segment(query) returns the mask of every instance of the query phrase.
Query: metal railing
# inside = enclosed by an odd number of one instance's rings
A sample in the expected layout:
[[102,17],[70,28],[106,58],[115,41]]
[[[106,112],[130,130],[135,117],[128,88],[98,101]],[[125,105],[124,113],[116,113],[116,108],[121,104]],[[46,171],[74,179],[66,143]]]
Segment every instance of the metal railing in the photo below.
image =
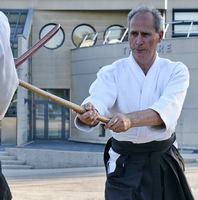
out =
[[[98,32],[89,34],[85,34],[77,48],[88,47],[95,45],[105,45],[112,44],[121,43],[128,40],[128,28],[126,27],[122,27],[114,29],[102,32]],[[182,20],[184,21],[179,21],[169,22],[165,24],[164,35],[164,39],[166,39],[176,37],[181,37],[188,38],[194,36],[198,36],[198,31],[194,30],[193,31],[193,26],[196,25],[198,26],[198,21],[192,21]],[[175,26],[175,25],[179,25],[188,26],[187,30],[186,28],[182,30],[178,31],[174,30]],[[172,28],[171,30],[169,29]]]
[[119,28],[111,29],[107,31],[102,32],[98,32],[89,34],[85,34],[78,46],[77,48],[88,47],[95,45],[103,45],[110,44],[121,43],[125,41],[127,41],[128,28],[122,27],[124,28]]
[[[164,38],[180,37],[189,38],[191,36],[198,36],[198,31],[194,30],[193,31],[193,26],[197,25],[198,27],[198,21],[186,20],[182,20],[178,21],[175,21],[166,23],[165,25],[164,34]],[[175,26],[182,26],[180,25],[186,26],[186,29],[176,30]],[[169,31],[168,30],[170,26],[171,25],[172,25],[172,29],[173,30]]]

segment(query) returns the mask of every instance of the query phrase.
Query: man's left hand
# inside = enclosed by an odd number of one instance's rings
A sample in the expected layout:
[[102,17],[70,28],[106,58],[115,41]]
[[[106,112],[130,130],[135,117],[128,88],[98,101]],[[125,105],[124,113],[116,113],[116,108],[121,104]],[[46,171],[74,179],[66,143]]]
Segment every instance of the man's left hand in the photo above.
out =
[[126,115],[122,114],[118,113],[120,114],[116,114],[105,126],[105,128],[112,130],[113,132],[117,132],[117,133],[121,132],[125,132],[126,131],[130,128],[131,128],[131,123],[130,118]]

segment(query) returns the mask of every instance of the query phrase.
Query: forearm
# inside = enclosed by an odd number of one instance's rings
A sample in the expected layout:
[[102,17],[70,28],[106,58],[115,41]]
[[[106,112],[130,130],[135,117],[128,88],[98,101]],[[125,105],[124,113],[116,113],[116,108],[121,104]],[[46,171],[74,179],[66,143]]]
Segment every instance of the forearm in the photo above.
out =
[[145,109],[147,110],[139,111],[135,112],[127,114],[127,115],[129,118],[131,123],[131,127],[135,127],[148,126],[155,126],[162,125],[164,123],[159,114],[155,111],[151,109]]
[[107,128],[113,131],[118,133],[120,132],[124,132],[131,128],[135,127],[148,126],[158,126],[164,124],[164,123],[159,114],[155,111],[151,109],[146,109],[148,110],[139,111],[126,114],[117,113],[106,125],[105,128]]

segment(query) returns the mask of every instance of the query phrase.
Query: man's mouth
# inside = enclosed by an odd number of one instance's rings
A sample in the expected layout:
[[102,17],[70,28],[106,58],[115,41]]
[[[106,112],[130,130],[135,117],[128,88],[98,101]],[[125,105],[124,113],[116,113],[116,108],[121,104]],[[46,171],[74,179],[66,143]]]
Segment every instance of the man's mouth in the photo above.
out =
[[140,53],[144,52],[146,50],[144,49],[134,49],[135,52]]

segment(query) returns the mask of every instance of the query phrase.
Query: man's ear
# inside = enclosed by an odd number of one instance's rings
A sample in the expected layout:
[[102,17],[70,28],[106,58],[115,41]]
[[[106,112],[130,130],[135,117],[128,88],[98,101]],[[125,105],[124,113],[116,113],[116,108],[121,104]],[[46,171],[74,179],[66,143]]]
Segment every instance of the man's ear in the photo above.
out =
[[161,31],[157,34],[159,34],[159,42],[161,42],[162,38],[163,40],[164,33],[165,32]]

